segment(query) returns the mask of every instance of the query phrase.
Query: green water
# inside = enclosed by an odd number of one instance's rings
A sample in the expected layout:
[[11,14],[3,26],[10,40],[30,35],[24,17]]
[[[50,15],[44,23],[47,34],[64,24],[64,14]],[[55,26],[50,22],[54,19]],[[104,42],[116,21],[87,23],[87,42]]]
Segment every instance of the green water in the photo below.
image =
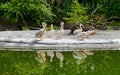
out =
[[77,60],[73,58],[72,53],[73,52],[65,52],[63,53],[65,58],[64,59],[64,64],[63,68],[60,68],[59,65],[59,61],[55,56],[52,63],[49,62],[49,57],[47,57],[47,61],[46,61],[45,65],[41,65],[38,61],[35,60],[36,53],[34,52],[24,52],[6,51],[0,51],[0,75],[119,75],[120,73],[120,51],[94,51],[94,55],[93,56],[89,56],[85,59],[83,63],[79,65],[77,64]]

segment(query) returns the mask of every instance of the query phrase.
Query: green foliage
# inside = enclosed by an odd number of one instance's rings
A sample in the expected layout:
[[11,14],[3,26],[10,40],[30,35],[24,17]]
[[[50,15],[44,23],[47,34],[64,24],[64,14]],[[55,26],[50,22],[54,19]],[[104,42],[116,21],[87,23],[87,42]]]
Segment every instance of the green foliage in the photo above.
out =
[[44,21],[48,23],[54,22],[57,26],[61,21],[65,21],[68,23],[66,24],[72,25],[77,24],[81,22],[83,23],[87,23],[89,22],[88,17],[89,14],[90,16],[93,11],[93,14],[104,14],[106,19],[106,17],[112,17],[114,16],[119,17],[120,17],[119,10],[120,12],[120,1],[118,0],[0,0],[0,17],[9,19],[14,23],[21,23],[21,22],[27,25],[27,24],[31,25],[35,24],[39,25]]
[[113,30],[112,26],[108,26],[107,29],[108,30]]
[[[120,17],[119,11],[120,11],[120,0],[83,0],[81,3],[83,5],[88,8],[88,13],[92,13],[93,11],[96,10],[99,6],[100,8],[95,12],[95,15],[97,13],[97,14],[105,14],[107,17],[117,16],[117,17]],[[100,6],[101,6],[101,7]]]
[[101,9],[100,13],[101,11],[105,14],[106,14],[107,17],[111,17],[115,16],[120,17],[119,10],[120,12],[120,1],[118,0],[110,0],[108,3],[106,0],[106,4],[104,6],[103,10]]
[[49,22],[53,21],[53,16],[56,16],[52,13],[51,8],[44,0],[11,0],[9,2],[3,3],[2,3],[0,7],[0,11],[4,12],[3,13],[3,16],[1,17],[5,18],[12,19],[13,24],[14,23],[21,22],[26,23],[27,19],[29,21],[33,21],[33,23],[40,24],[42,21]]
[[24,30],[31,30],[29,28],[24,26],[24,27],[21,28]]
[[70,5],[69,7],[68,5],[68,9],[69,9],[66,14],[66,15],[63,19],[67,21],[68,24],[73,24],[86,23],[88,22],[88,16],[86,12],[86,8],[82,6],[82,5],[78,3],[78,0],[72,0],[71,4]]

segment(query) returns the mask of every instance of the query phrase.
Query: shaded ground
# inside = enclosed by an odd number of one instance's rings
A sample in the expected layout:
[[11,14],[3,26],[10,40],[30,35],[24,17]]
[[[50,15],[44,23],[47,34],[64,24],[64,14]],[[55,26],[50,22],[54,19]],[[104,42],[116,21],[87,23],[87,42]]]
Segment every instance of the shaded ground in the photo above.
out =
[[[24,28],[26,28],[32,30],[38,30],[39,28],[39,26],[37,26],[37,27],[33,25],[33,27],[31,24],[33,23],[29,23],[30,25],[25,25],[21,23],[13,24],[12,25],[11,20],[7,20],[7,19],[0,18],[0,31],[5,31],[10,30],[15,31],[20,30],[24,30]],[[108,24],[104,24],[104,22],[99,24],[100,23],[94,23],[93,21],[93,24],[86,25],[86,27],[89,26],[87,27],[91,26],[94,26],[96,29],[101,30],[110,30],[108,29],[113,30],[111,29],[116,30],[120,30],[120,24],[119,26],[120,22],[119,21],[117,22],[111,22]],[[71,29],[71,25],[67,25],[65,24],[64,28],[67,29]],[[99,21],[99,20],[98,19],[98,21]],[[48,26],[49,26],[49,25],[48,24]],[[73,28],[73,27],[72,26],[72,28]]]

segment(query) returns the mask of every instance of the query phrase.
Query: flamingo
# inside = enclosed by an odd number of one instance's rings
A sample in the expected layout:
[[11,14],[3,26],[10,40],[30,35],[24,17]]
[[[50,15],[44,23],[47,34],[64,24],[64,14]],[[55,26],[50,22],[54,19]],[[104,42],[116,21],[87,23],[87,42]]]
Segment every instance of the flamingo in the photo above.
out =
[[60,31],[59,29],[58,34],[56,38],[59,39],[61,39],[64,33],[64,22],[61,22],[60,24],[61,26]]
[[53,27],[53,24],[51,24],[51,29],[52,30],[48,31],[48,35],[46,35],[50,38],[51,38],[55,35],[55,31]]
[[80,23],[79,27],[81,28],[74,30],[73,35],[74,35],[83,31],[82,26],[84,27],[82,23]]
[[44,21],[42,24],[43,28],[41,29],[37,32],[36,32],[35,36],[36,38],[40,38],[40,40],[43,40],[43,38],[46,32],[46,27],[47,25]]

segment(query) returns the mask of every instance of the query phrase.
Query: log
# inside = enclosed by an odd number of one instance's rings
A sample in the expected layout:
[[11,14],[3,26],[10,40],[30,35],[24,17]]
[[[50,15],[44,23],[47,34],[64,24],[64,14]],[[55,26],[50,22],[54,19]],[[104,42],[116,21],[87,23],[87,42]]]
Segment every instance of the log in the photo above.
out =
[[[45,35],[45,38],[41,41],[40,42],[39,38],[35,38],[34,36],[36,31],[8,31],[0,32],[0,50],[6,50],[23,51],[31,51],[42,50],[46,51],[50,50],[55,51],[73,51],[90,50],[120,50],[120,31],[96,31],[97,34],[89,37],[90,38],[86,38],[83,40],[79,40],[81,39],[76,38],[72,35],[68,35],[70,31],[71,30],[67,30],[66,29],[65,34],[62,39],[58,40],[54,38],[47,38]],[[117,36],[114,35],[118,34],[117,35]],[[57,35],[57,30],[56,33]]]

